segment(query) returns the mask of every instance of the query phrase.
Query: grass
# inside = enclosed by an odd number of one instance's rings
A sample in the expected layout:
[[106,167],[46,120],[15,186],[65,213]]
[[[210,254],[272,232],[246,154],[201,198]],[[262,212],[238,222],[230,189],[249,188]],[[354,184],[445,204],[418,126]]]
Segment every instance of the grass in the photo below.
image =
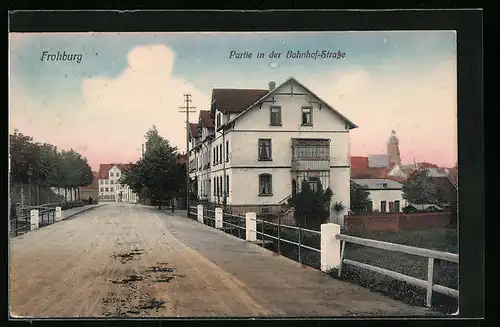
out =
[[[344,254],[345,258],[391,270],[424,280],[427,280],[427,258],[351,244],[347,244]],[[351,266],[345,265],[342,269],[342,279],[355,283],[372,290],[392,297],[412,305],[425,306],[426,296],[426,290],[422,288],[408,284],[380,274]],[[441,251],[457,253],[458,245],[458,236],[456,230],[448,229],[437,229],[429,231],[381,232],[370,232],[351,234],[355,236]],[[458,267],[457,263],[441,262],[438,284],[452,288],[458,289]],[[457,299],[437,293],[433,293],[433,308],[439,312],[452,313],[456,311],[458,303]]]
[[[422,288],[405,283],[383,275],[348,265],[344,265],[342,272],[342,279],[415,306],[426,306],[426,290]],[[427,258],[362,246],[355,244],[347,244],[344,254],[345,258],[391,270],[424,280],[427,280]],[[457,253],[458,247],[458,237],[455,229],[437,229],[432,231],[378,232],[351,233],[350,235],[394,243],[453,253]],[[320,265],[320,256],[319,252],[302,248],[299,255],[298,246],[281,241],[278,248],[278,241],[270,238],[265,238],[273,243],[265,244],[266,248],[298,262],[319,269]],[[452,288],[458,289],[458,264],[442,261],[438,284]],[[433,309],[442,313],[454,313],[459,305],[457,299],[437,293],[433,293]],[[303,232],[301,236],[301,244],[320,249],[320,235],[311,233]],[[281,228],[280,238],[298,243],[298,230]],[[270,235],[277,236],[277,226],[266,226],[265,233]],[[332,277],[337,278],[337,271],[332,271]],[[257,226],[259,233],[262,227]],[[262,236],[258,234],[258,240]]]

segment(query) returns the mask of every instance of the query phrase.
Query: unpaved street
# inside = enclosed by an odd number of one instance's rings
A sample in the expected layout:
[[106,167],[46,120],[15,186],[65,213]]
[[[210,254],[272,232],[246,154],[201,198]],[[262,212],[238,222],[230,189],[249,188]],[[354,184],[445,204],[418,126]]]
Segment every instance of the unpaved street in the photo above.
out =
[[73,219],[55,224],[10,240],[10,311],[12,316],[54,317],[143,316],[336,316],[351,313],[373,313],[387,315],[420,315],[429,313],[426,309],[413,307],[384,297],[357,286],[339,281],[272,253],[256,245],[247,243],[184,217],[174,216],[146,207],[127,204],[110,204],[81,214]]

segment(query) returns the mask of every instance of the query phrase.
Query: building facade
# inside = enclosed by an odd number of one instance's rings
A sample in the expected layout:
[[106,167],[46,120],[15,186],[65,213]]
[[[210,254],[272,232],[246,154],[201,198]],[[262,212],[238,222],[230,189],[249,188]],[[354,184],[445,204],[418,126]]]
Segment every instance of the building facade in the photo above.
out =
[[334,195],[331,203],[342,202],[346,208],[344,213],[330,213],[331,219],[336,221],[336,216],[343,216],[349,210],[350,190],[349,131],[357,126],[295,79],[291,78],[278,86],[271,81],[268,89],[214,89],[212,93],[212,105],[210,111],[200,111],[198,124],[191,124],[191,143],[189,169],[191,179],[196,183],[199,199],[214,203],[225,204],[238,212],[255,211],[259,214],[277,212],[290,196],[300,191],[301,182],[306,179],[314,189],[321,182],[323,188],[331,187]]
[[365,188],[369,193],[369,199],[370,201],[368,211],[383,212],[400,212],[407,205],[407,201],[403,198],[402,183],[388,179],[352,179],[353,182]]
[[100,166],[98,179],[99,195],[99,201],[110,202],[126,202],[133,203],[137,202],[138,197],[136,193],[132,191],[128,185],[124,185],[119,182],[122,175],[129,165],[125,164],[116,164],[113,163],[109,164],[101,164]]

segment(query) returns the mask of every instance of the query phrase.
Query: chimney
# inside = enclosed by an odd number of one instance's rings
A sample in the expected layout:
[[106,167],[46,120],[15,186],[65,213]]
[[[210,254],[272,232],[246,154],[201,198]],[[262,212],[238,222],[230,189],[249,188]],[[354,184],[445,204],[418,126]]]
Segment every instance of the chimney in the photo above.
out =
[[270,81],[269,84],[269,91],[272,91],[274,88],[275,90],[276,84],[274,81]]

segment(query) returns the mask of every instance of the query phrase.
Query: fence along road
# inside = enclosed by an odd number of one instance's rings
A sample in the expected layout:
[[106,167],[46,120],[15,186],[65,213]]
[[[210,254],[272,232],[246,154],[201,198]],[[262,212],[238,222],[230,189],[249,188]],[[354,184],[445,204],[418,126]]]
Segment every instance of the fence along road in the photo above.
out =
[[333,316],[360,314],[393,315],[425,315],[431,313],[428,309],[408,305],[372,292],[361,287],[329,277],[316,270],[272,253],[260,247],[206,226],[186,217],[172,215],[153,208],[127,204],[111,204],[82,214],[78,219],[64,221],[10,240],[10,306],[12,315],[38,317],[159,316]]

